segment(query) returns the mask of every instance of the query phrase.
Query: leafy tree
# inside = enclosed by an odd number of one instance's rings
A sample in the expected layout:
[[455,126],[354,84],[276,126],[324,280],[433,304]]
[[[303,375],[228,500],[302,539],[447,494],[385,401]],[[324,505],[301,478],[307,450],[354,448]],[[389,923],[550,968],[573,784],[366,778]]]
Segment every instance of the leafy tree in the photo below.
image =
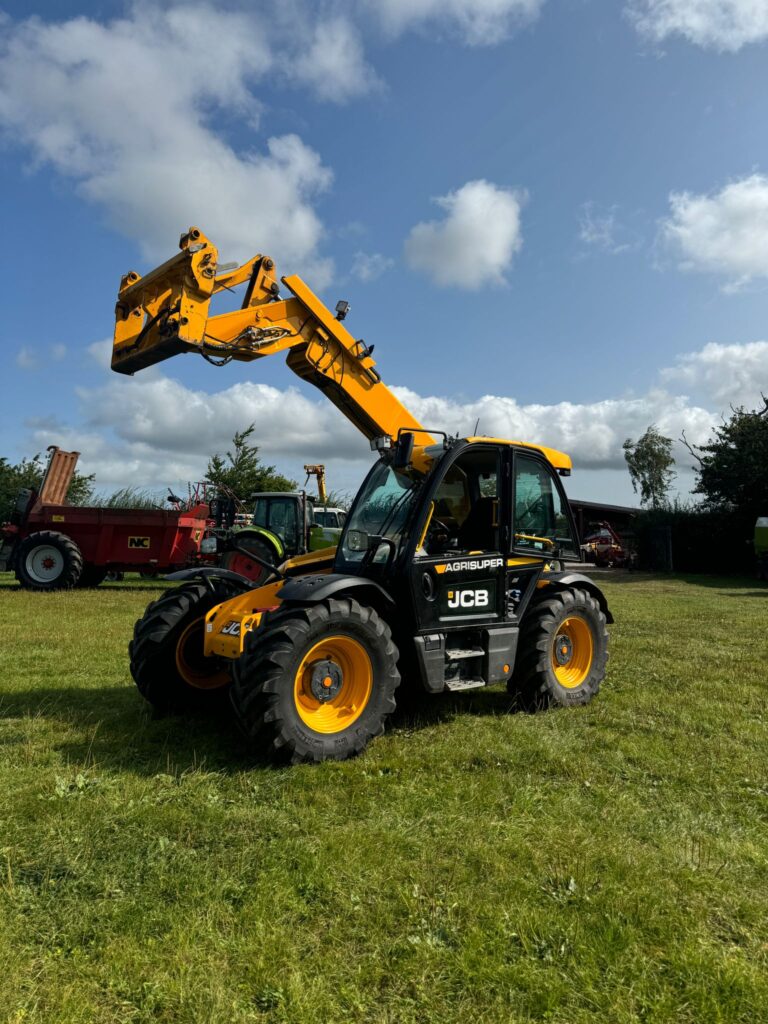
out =
[[643,436],[636,441],[627,438],[622,446],[635,493],[639,491],[642,505],[656,509],[666,505],[669,488],[676,475],[673,469],[674,459],[671,454],[672,440],[660,433],[655,425],[651,423]]
[[740,512],[748,521],[768,513],[768,399],[764,409],[750,412],[743,407],[734,408],[731,416],[715,429],[713,439],[707,444],[695,446],[682,439],[699,465],[693,467],[698,477],[694,493],[703,495],[705,506],[715,510]]
[[245,431],[235,433],[233,440],[233,450],[227,452],[225,456],[217,453],[212,455],[209,461],[205,479],[216,486],[229,489],[243,502],[250,503],[256,494],[265,491],[291,491],[297,488],[297,483],[277,472],[274,466],[267,466],[262,463],[258,455],[259,447],[248,442],[255,430],[255,424],[251,424]]
[[[6,458],[0,457],[0,520],[7,519],[14,507],[20,490],[24,488],[40,489],[47,465],[47,459],[39,453],[32,458],[24,458],[19,464],[12,464]],[[75,471],[66,500],[73,505],[85,505],[92,499],[94,475],[85,475]]]

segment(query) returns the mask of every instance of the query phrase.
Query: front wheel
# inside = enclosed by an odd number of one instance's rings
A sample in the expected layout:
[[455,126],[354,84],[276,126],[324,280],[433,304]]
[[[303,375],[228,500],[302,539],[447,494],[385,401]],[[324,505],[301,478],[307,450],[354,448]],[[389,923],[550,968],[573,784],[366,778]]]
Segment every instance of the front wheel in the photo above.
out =
[[142,618],[137,621],[129,648],[131,674],[142,696],[155,707],[164,711],[215,707],[223,703],[231,680],[229,669],[216,659],[204,656],[204,633],[205,615],[216,605],[234,596],[238,591],[224,581],[214,580],[212,590],[205,584],[191,583],[170,590],[148,606]]
[[314,605],[287,607],[266,616],[260,627],[247,635],[244,652],[235,667],[232,700],[246,732],[263,754],[274,761],[296,763],[346,759],[360,753],[372,739],[383,732],[386,719],[395,709],[394,694],[401,680],[397,668],[398,655],[389,627],[374,610],[351,599],[330,599]]
[[587,704],[597,692],[605,676],[608,653],[608,636],[605,617],[596,599],[584,590],[574,588],[557,591],[536,601],[525,614],[520,633],[517,662],[513,676],[508,685],[509,692],[517,696],[526,707],[537,708],[554,704],[563,706]]

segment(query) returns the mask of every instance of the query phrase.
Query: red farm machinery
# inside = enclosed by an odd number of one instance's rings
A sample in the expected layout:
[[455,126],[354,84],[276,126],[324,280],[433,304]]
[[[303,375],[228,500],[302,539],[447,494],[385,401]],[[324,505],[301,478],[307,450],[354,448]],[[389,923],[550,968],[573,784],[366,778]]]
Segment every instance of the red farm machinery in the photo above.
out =
[[65,452],[52,445],[46,473],[39,490],[25,489],[20,492],[10,521],[0,526],[0,570],[13,570],[22,588],[45,591],[99,585],[110,572],[131,571],[149,573],[173,571],[206,560],[201,550],[210,514],[208,503],[194,502],[186,509],[144,509],[72,506],[65,501],[79,456],[79,452]]

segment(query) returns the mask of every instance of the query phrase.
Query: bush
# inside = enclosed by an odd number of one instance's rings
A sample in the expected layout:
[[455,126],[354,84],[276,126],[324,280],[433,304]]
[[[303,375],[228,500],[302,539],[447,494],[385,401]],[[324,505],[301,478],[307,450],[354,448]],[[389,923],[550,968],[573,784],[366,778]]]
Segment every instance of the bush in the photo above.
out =
[[753,571],[755,558],[753,545],[754,519],[747,513],[708,510],[695,506],[677,505],[662,509],[642,511],[634,520],[639,568],[653,570],[672,570],[682,572],[702,572],[743,574]]

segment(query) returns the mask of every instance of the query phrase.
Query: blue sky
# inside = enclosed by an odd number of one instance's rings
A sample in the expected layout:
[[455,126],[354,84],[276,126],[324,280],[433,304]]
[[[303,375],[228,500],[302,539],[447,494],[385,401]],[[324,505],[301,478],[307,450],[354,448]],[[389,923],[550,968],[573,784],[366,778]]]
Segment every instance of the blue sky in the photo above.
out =
[[[121,273],[146,269],[173,253],[179,232],[196,222],[218,243],[224,261],[268,250],[283,273],[300,273],[331,305],[341,296],[351,301],[350,330],[375,346],[380,371],[426,424],[455,431],[481,430],[562,447],[574,456],[573,496],[622,502],[633,500],[620,443],[655,421],[668,435],[702,441],[730,404],[754,405],[768,389],[767,293],[768,261],[768,14],[751,0],[334,0],[324,3],[40,3],[4,4],[0,50],[0,213],[8,245],[3,278],[1,449],[13,460],[54,443],[77,448],[103,491],[128,483],[155,488],[199,477],[211,450],[222,450],[234,431],[254,421],[265,458],[298,477],[304,461],[325,460],[333,486],[354,490],[370,461],[366,445],[334,410],[276,360],[215,370],[201,360],[181,357],[128,381],[107,370],[114,300]],[[680,451],[679,489],[690,487],[689,459]]]

